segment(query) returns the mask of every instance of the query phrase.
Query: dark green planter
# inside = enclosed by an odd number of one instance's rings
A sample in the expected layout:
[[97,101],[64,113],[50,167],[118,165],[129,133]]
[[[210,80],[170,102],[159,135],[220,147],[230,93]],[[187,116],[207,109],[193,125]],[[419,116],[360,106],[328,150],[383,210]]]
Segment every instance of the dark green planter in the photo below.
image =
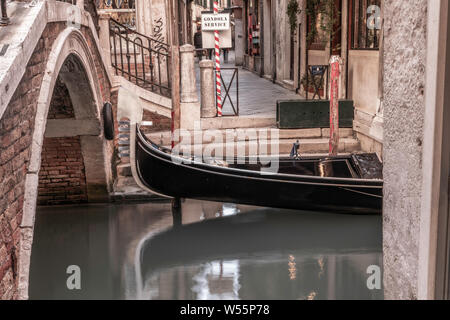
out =
[[[321,128],[329,128],[330,124],[330,115],[329,111],[330,107],[330,100],[281,100],[277,102],[277,124],[279,129],[298,129]],[[353,128],[354,112],[354,105],[352,100],[341,100],[339,103],[339,126],[342,128]]]

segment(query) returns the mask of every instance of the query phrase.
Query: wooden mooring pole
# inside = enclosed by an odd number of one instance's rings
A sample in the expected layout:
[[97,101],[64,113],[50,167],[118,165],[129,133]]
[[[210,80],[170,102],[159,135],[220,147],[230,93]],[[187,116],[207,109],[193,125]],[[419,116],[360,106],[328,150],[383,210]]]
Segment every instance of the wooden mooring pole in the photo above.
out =
[[338,56],[332,56],[330,60],[330,73],[331,77],[330,82],[330,87],[331,91],[330,98],[330,131],[329,152],[332,157],[338,155],[339,147],[339,88],[340,72],[341,58]]
[[173,198],[171,204],[172,213],[173,221],[173,226],[176,227],[182,226],[182,208],[181,199],[179,198]]

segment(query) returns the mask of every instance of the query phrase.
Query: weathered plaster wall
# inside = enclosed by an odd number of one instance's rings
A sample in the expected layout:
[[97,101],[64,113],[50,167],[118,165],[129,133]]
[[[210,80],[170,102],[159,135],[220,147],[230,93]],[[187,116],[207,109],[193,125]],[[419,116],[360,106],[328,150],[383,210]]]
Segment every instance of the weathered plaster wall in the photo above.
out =
[[379,59],[379,51],[371,50],[350,50],[349,55],[348,75],[349,83],[348,88],[349,94],[354,101],[355,107],[363,111],[372,115],[376,114],[379,103],[378,93]]
[[167,42],[168,40],[167,16],[166,7],[166,0],[159,0],[145,1],[139,0],[141,1],[136,1],[137,28],[138,32],[152,37],[162,42]]
[[384,171],[385,187],[383,227],[384,275],[385,298],[390,299],[417,299],[417,286],[419,231],[419,219],[422,178],[422,149],[424,109],[424,89],[425,77],[427,0],[392,0],[385,2],[385,33],[384,99],[385,103],[384,116]]
[[[347,96],[355,101],[355,113],[354,130],[361,143],[361,149],[366,152],[376,152],[382,159],[383,155],[382,149],[383,147],[383,119],[382,100],[383,92],[382,88],[383,48],[384,39],[381,33],[379,41],[379,50],[353,50],[348,47],[348,40],[347,33],[344,34],[344,30],[348,27],[348,18],[347,14],[342,14],[343,28],[342,41],[343,45],[343,57],[347,56],[344,52],[348,50],[348,60],[346,66],[348,73],[342,77],[345,84],[345,76],[348,80],[348,88]],[[384,1],[381,1],[381,16],[383,16],[384,8]],[[343,5],[347,8],[349,2],[344,0]],[[346,90],[344,85],[343,92]],[[380,29],[383,30],[383,25]]]
[[289,66],[290,50],[289,51],[290,45],[288,41],[289,39],[290,29],[287,23],[286,15],[287,1],[277,0],[275,25],[272,26],[276,28],[276,51],[275,53],[277,57],[276,60],[276,80],[281,82],[289,77],[289,73],[286,75],[286,66]]
[[271,36],[272,34],[272,14],[271,10],[272,6],[272,0],[264,0],[263,5],[264,3],[263,10],[263,22],[262,31],[264,39],[263,40],[264,46],[263,50],[264,58],[264,75],[270,76],[272,72],[272,48],[273,48]]

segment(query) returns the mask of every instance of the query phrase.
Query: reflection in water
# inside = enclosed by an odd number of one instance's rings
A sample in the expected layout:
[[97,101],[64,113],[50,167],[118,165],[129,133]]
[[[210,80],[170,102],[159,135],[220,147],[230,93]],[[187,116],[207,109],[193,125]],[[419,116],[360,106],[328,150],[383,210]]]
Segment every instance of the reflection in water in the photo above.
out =
[[[372,216],[346,216],[262,208],[188,200],[181,203],[181,209],[169,202],[137,204],[72,206],[40,208],[37,217],[30,278],[30,298],[97,299],[308,299],[383,299],[382,291],[372,291],[367,288],[367,268],[372,265],[382,265],[381,246],[381,218]],[[68,265],[79,265],[82,273],[82,290],[70,292],[66,287]]]
[[295,257],[293,255],[289,255],[289,264],[288,262],[289,270],[289,276],[290,280],[295,280],[297,276],[297,270],[296,266]]

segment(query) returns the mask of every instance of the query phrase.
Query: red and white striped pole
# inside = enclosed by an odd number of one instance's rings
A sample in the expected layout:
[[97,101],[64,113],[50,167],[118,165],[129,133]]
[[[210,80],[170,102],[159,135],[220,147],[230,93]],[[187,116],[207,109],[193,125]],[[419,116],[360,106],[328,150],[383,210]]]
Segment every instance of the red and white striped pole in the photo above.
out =
[[331,84],[330,107],[330,134],[329,151],[330,155],[338,155],[339,147],[339,90],[340,70],[340,66],[342,62],[341,58],[338,56],[332,56],[330,60],[330,65],[331,69],[330,73],[331,77],[330,84]]
[[[216,82],[217,110],[217,116],[220,117],[222,116],[222,107],[221,86],[221,78],[220,57],[220,44],[219,31],[215,29],[214,33],[215,39],[215,56],[216,78]],[[214,3],[214,14],[218,14],[219,13],[218,9],[219,5],[217,0],[215,0]]]

